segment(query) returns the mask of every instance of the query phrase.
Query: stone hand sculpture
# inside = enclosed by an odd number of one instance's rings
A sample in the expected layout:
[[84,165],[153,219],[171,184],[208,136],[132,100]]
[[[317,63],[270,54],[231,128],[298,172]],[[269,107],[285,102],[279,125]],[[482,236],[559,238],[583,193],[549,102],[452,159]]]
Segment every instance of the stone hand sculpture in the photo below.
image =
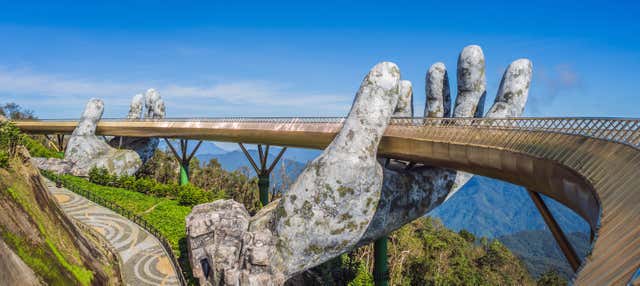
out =
[[[464,172],[430,166],[415,166],[391,160],[385,167],[382,194],[375,215],[359,244],[366,244],[388,233],[421,216],[438,206],[468,182],[472,175]],[[457,74],[458,93],[452,117],[482,117],[486,92],[485,69],[483,52],[479,46],[472,45],[464,48],[458,59]],[[510,64],[503,75],[493,106],[489,110],[485,117],[497,118],[520,116],[524,110],[532,77],[532,63],[527,59],[518,59]],[[435,63],[430,67],[426,76],[426,96],[425,117],[451,117],[451,103],[447,71],[443,63]],[[413,110],[397,109],[394,116],[413,116]],[[411,102],[412,95],[401,94],[401,100]],[[397,104],[410,108],[411,104]]]
[[[204,285],[280,285],[296,274],[382,236],[421,216],[444,201],[446,197],[465,183],[472,175],[452,170],[428,166],[415,166],[392,160],[384,169],[377,158],[378,144],[392,116],[413,116],[411,82],[401,80],[399,68],[394,63],[384,62],[375,66],[364,79],[342,128],[333,141],[320,156],[311,162],[281,199],[270,203],[252,218],[240,203],[224,200],[196,206],[186,220],[188,245],[194,274]],[[485,94],[484,61],[481,49],[477,46],[468,46],[461,52],[458,64],[458,96],[453,114],[458,117],[481,116]],[[527,96],[532,72],[531,63],[525,58],[514,62],[507,68],[494,104],[487,115],[491,117],[517,116],[522,113]],[[437,63],[430,68],[426,78],[427,104],[424,116],[447,117],[451,115],[447,73],[443,64]]]
[[[138,94],[133,97],[129,112],[127,118],[133,120],[142,119],[144,114],[146,119],[161,119],[165,117],[165,105],[163,100],[155,89],[148,89],[144,95]],[[139,156],[143,163],[152,157],[159,144],[159,138],[139,137],[114,137],[109,141],[109,145],[116,148],[134,150]],[[146,106],[146,112],[143,110]]]
[[[158,138],[140,138],[118,137],[111,140],[111,145],[95,135],[97,125],[103,114],[105,104],[99,99],[91,99],[86,105],[78,125],[70,137],[67,146],[64,159],[48,158],[50,159],[34,158],[34,162],[42,169],[48,170],[58,173],[72,174],[78,176],[87,176],[90,170],[95,167],[100,168],[106,168],[110,173],[118,175],[133,175],[153,154],[158,144]],[[147,108],[147,118],[163,118],[165,114],[164,102],[155,90],[151,89],[144,95],[135,95],[128,114],[130,119],[140,119],[144,103]],[[114,141],[122,144],[119,149],[113,147]]]

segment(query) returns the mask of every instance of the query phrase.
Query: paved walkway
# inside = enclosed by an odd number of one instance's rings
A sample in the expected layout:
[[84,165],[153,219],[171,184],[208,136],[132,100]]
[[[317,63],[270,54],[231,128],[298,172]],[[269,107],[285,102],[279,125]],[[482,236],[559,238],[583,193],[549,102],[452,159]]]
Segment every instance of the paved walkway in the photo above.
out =
[[125,285],[180,285],[169,257],[155,237],[139,226],[126,218],[106,208],[96,204],[83,197],[63,188],[57,188],[53,182],[45,179],[48,188],[67,215],[91,227],[104,236],[117,252],[121,260],[121,270]]

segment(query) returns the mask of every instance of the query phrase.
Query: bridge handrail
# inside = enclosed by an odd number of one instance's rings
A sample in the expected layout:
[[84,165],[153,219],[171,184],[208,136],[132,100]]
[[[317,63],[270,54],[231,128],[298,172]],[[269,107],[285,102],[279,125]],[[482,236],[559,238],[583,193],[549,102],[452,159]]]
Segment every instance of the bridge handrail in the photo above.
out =
[[[415,127],[468,127],[502,129],[511,129],[527,131],[544,131],[584,136],[626,144],[637,148],[640,147],[640,119],[634,118],[594,117],[548,117],[544,118],[532,117],[504,118],[433,118],[411,117],[395,117],[390,122],[390,126]],[[344,117],[217,117],[215,118],[175,118],[153,119],[102,119],[102,121],[129,122],[200,122],[223,123],[277,123],[318,124],[342,124],[345,119]],[[77,122],[77,120],[59,119],[34,120],[36,121],[49,122]]]
[[40,170],[40,173],[45,177],[59,185],[60,184],[71,191],[76,193],[99,205],[107,208],[123,216],[132,221],[156,237],[169,256],[172,263],[176,271],[176,274],[181,285],[188,285],[183,272],[170,244],[168,240],[154,227],[141,217],[113,202],[96,195],[90,191],[81,188],[71,184],[65,184],[63,180],[58,176],[50,171]]

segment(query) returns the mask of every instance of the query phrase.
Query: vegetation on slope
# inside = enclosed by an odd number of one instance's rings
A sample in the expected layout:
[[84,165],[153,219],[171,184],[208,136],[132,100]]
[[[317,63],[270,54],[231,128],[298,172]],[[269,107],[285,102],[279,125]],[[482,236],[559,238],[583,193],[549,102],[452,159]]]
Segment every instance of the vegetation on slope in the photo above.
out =
[[[439,220],[427,217],[423,217],[399,229],[389,236],[389,257],[390,285],[535,285],[522,263],[503,245],[499,241],[483,239],[477,240],[471,233],[464,231],[457,233],[445,228]],[[344,255],[340,262],[333,261],[326,265],[322,265],[311,270],[314,274],[304,274],[313,279],[304,280],[306,285],[324,285],[328,284],[341,285],[340,281],[347,280],[349,285],[373,285],[373,278],[371,274],[373,270],[373,247],[368,245],[354,251],[348,255]]]
[[27,266],[32,269],[42,282],[53,285],[119,284],[118,265],[112,265],[113,261],[107,258],[109,253],[88,241],[63,214],[41,183],[37,170],[30,165],[28,152],[20,146],[24,137],[10,122],[1,122],[0,127],[0,154],[5,154],[0,167],[0,207],[5,215],[0,216],[0,237]]
[[[550,271],[554,271],[565,279],[569,279],[574,276],[573,270],[568,264],[564,255],[549,230],[535,230],[520,232],[510,235],[497,238],[502,242],[515,254],[523,260],[529,271],[535,277],[542,277],[542,275]],[[567,237],[580,257],[585,257],[590,248],[588,236],[581,232],[576,232],[572,233],[568,233]]]

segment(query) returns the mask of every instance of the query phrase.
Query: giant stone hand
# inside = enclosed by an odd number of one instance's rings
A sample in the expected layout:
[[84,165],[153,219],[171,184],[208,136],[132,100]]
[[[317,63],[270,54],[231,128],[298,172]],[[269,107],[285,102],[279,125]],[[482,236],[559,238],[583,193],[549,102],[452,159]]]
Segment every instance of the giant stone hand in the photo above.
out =
[[70,137],[67,146],[63,162],[71,164],[70,173],[80,176],[87,176],[89,171],[93,168],[105,168],[114,174],[123,175],[132,175],[139,169],[142,164],[139,156],[135,152],[128,150],[121,150],[113,148],[100,138],[95,135],[97,125],[102,116],[104,109],[104,104],[102,100],[98,99],[91,99],[87,104],[78,125]]
[[[378,144],[392,116],[413,116],[411,82],[401,80],[398,67],[392,63],[384,62],[375,66],[364,79],[342,128],[333,141],[320,156],[311,162],[281,199],[269,204],[252,218],[242,205],[231,200],[220,201],[196,206],[187,218],[187,238],[194,275],[200,279],[201,284],[224,285],[280,285],[296,274],[327,261],[360,245],[368,243],[414,220],[440,204],[470,178],[471,174],[430,166],[416,166],[410,163],[376,158]],[[458,66],[458,95],[453,115],[460,117],[481,116],[485,94],[484,61],[481,48],[469,45],[460,55]],[[512,63],[506,71],[494,104],[487,117],[517,116],[521,114],[527,97],[532,70],[529,60],[522,59]],[[438,63],[431,67],[427,75],[427,97],[426,116],[450,117],[450,100],[447,73],[443,64]],[[382,167],[379,160],[387,165]]]
[[[109,144],[95,135],[97,125],[103,114],[105,104],[99,99],[91,99],[86,105],[78,125],[69,139],[66,150],[64,159],[45,158],[34,158],[34,162],[41,168],[58,173],[65,173],[80,176],[87,176],[90,170],[95,167],[107,169],[110,173],[118,175],[133,175],[153,154],[158,145],[158,138],[145,138],[117,137],[112,139]],[[155,90],[149,89],[144,96],[140,94],[134,96],[127,119],[138,119],[142,117],[143,109],[146,104],[146,118],[164,118],[165,112],[164,102]]]
[[[138,94],[133,97],[129,112],[127,118],[131,120],[135,120],[142,119],[144,113],[146,119],[161,119],[165,117],[165,105],[163,100],[155,89],[148,89],[144,95]],[[150,137],[115,137],[109,141],[109,145],[116,148],[132,150],[138,154],[143,163],[150,159],[153,155],[159,144],[159,138]]]

